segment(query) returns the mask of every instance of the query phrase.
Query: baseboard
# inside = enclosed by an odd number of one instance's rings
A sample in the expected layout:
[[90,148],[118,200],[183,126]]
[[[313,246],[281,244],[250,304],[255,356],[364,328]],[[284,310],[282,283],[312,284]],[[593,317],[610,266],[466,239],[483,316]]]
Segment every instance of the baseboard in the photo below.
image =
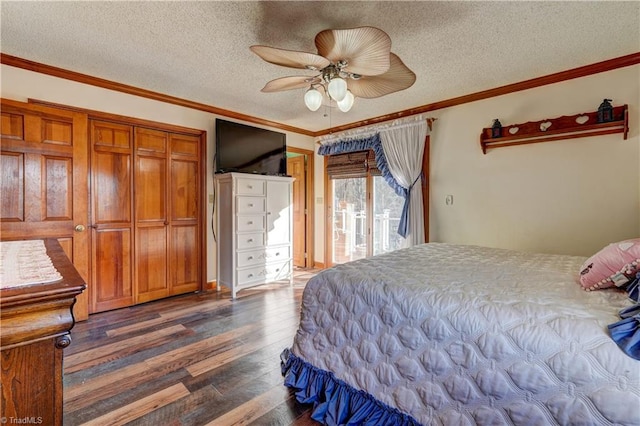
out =
[[314,268],[319,269],[325,269],[325,267],[324,263],[316,262],[314,260]]
[[217,290],[217,285],[215,279],[214,281],[206,282],[202,290],[204,291],[208,291]]

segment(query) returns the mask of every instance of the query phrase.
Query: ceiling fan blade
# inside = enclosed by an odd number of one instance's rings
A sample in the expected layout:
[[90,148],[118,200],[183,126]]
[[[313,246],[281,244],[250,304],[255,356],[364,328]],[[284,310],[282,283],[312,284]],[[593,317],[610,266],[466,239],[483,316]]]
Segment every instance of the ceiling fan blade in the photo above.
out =
[[290,76],[288,77],[284,77],[272,80],[267,83],[261,91],[264,92],[274,92],[290,90],[296,89],[307,88],[312,84],[317,84],[321,82],[320,78],[316,76]]
[[363,76],[359,79],[347,79],[348,88],[354,96],[362,98],[377,98],[391,93],[409,88],[416,81],[416,76],[400,59],[397,55],[390,53],[390,60],[391,65],[388,71],[382,75],[370,76]]
[[334,30],[330,29],[322,31],[315,36],[315,43],[319,54],[334,63],[343,60],[347,61],[347,66],[343,69],[351,73],[370,76],[383,74],[389,69],[390,63],[389,57],[391,46],[390,37],[382,30],[372,27],[361,27],[352,29]]
[[329,60],[321,56],[312,53],[288,50],[259,45],[255,45],[250,47],[251,50],[260,57],[267,62],[282,66],[303,69],[319,70],[324,68],[330,64]]

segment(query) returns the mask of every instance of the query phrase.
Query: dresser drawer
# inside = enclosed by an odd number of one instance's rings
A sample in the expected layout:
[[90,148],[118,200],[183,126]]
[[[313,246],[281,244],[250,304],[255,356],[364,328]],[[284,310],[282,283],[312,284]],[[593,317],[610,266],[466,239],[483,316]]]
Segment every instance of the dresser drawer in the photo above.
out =
[[237,196],[236,201],[236,214],[266,213],[266,199],[263,197]]
[[236,224],[236,231],[240,232],[259,231],[264,231],[266,224],[266,220],[265,216],[261,215],[248,215],[246,216],[238,216]]
[[238,286],[240,286],[256,282],[260,282],[265,280],[266,271],[264,265],[256,266],[244,269],[238,269],[236,273],[237,273],[237,282]]
[[267,248],[264,254],[266,262],[272,262],[282,260],[289,260],[291,257],[291,246],[282,246],[280,247],[275,247]]
[[266,280],[274,280],[289,279],[291,271],[291,261],[287,260],[288,261],[271,264],[266,265]]
[[265,195],[266,189],[266,181],[238,178],[237,181],[237,189],[236,193],[239,195]]
[[236,257],[237,267],[240,268],[258,264],[261,265],[265,263],[266,255],[264,248],[254,249],[256,250],[245,251],[241,251],[236,253]]
[[236,236],[237,240],[235,241],[237,242],[236,246],[238,250],[256,248],[263,247],[265,244],[265,234],[262,232],[253,232],[255,233],[237,234]]

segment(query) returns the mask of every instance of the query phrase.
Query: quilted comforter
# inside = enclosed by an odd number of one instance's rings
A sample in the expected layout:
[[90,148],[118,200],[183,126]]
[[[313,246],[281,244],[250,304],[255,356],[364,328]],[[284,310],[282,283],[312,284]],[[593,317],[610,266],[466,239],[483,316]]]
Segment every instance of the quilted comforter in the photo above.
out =
[[[328,424],[367,423],[354,418],[356,409],[338,401],[338,409],[327,409],[328,398],[343,388],[374,401],[386,410],[396,414],[401,413],[408,422],[429,425],[579,425],[640,425],[640,363],[625,355],[607,334],[607,325],[619,320],[617,312],[631,304],[624,293],[614,289],[586,292],[577,283],[577,275],[584,258],[580,257],[528,253],[472,246],[431,243],[341,265],[323,271],[307,283],[303,296],[300,325],[291,349],[286,351],[285,384],[297,389],[298,400],[317,404],[314,418]],[[302,376],[311,372],[316,375],[326,373],[332,380],[331,390],[304,381]]]

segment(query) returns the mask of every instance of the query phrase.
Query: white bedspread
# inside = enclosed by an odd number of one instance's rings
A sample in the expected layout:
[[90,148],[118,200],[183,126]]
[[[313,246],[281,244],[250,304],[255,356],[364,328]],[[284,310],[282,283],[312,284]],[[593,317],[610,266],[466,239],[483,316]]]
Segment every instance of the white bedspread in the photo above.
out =
[[524,253],[498,249],[431,243],[338,266],[324,271],[309,281],[304,292],[300,327],[291,350],[294,354],[316,367],[330,372],[355,388],[365,390],[377,399],[410,415],[425,425],[544,425],[551,424],[574,425],[640,424],[640,363],[625,355],[609,337],[605,326],[619,320],[616,312],[632,303],[617,289],[586,292],[577,284],[577,275],[584,258],[580,257]]

